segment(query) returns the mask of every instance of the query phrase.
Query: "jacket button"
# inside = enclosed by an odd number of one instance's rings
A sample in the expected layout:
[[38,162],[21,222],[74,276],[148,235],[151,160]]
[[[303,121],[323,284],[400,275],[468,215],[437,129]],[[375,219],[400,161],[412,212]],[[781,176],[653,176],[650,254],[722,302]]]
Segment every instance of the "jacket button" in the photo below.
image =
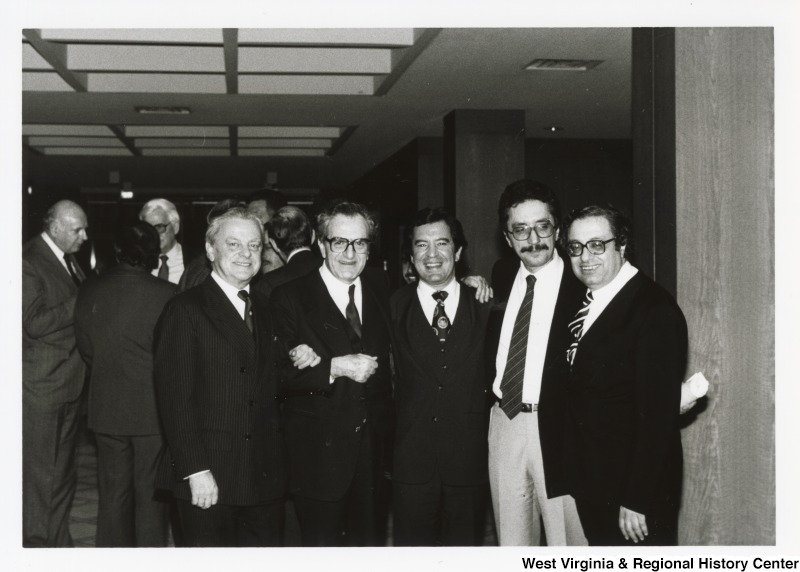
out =
[[240,373],[246,373],[246,367],[242,366],[241,368],[240,366]]
[[431,420],[435,423],[437,423],[439,419],[437,418],[439,417],[434,416]]
[[447,365],[445,363],[443,366],[442,364],[442,368],[443,370],[447,369]]
[[444,389],[444,385],[439,384],[438,389],[439,391],[443,391]]
[[440,349],[441,353],[445,353],[445,348],[443,347]]
[[245,440],[250,440],[251,436],[248,432],[246,435],[245,433]]

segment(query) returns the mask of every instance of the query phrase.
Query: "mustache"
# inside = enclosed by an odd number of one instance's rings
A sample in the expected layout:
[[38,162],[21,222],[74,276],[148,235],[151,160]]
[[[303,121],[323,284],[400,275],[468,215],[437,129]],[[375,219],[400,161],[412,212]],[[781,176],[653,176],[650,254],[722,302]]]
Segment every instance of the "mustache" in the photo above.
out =
[[550,249],[548,245],[540,243],[541,244],[529,245],[521,248],[520,252],[524,253],[529,252],[548,251]]

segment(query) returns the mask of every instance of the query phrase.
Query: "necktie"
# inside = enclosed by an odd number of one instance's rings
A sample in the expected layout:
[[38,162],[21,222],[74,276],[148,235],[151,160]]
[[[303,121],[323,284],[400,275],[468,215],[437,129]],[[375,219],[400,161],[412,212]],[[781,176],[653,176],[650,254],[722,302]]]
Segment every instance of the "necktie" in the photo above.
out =
[[437,291],[432,294],[432,297],[436,300],[436,304],[431,324],[435,334],[440,342],[444,343],[446,341],[451,325],[450,321],[446,314],[444,302],[448,295],[448,293],[444,291]]
[[169,269],[167,264],[168,256],[164,255],[160,255],[161,264],[159,268],[157,277],[164,280],[169,281]]
[[573,337],[573,339],[567,351],[567,362],[572,365],[577,350],[578,344],[583,334],[583,327],[585,319],[589,312],[590,305],[593,300],[592,290],[587,289],[586,297],[584,298],[582,306],[576,314],[574,319],[569,323],[568,327]]
[[509,419],[513,419],[519,412],[522,406],[522,392],[530,322],[533,299],[533,292],[536,279],[532,274],[526,278],[527,284],[526,292],[514,323],[508,355],[504,372],[500,387],[502,395],[502,402],[501,406]]
[[81,283],[81,279],[76,271],[74,257],[70,254],[65,253],[64,258],[68,271],[74,283],[79,287]]
[[253,324],[252,311],[252,306],[250,297],[248,292],[244,290],[239,290],[237,296],[245,302],[244,322],[252,334],[254,328]]
[[348,291],[349,299],[345,314],[348,321],[358,337],[361,338],[362,333],[361,328],[361,323],[358,311],[354,299],[355,284],[351,284]]

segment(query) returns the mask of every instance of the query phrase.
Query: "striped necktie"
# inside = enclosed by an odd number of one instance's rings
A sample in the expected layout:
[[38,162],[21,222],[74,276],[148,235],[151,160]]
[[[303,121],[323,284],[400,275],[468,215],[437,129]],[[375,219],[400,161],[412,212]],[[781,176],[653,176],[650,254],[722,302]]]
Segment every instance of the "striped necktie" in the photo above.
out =
[[532,309],[534,287],[536,279],[532,274],[526,278],[527,286],[522,303],[515,319],[503,377],[500,384],[500,390],[502,394],[501,407],[509,419],[513,419],[522,408],[522,394],[528,339],[528,334]]
[[569,323],[568,327],[573,337],[573,339],[567,351],[567,362],[572,365],[577,350],[578,344],[583,334],[583,328],[585,319],[589,313],[590,305],[593,301],[593,297],[591,289],[587,289],[586,296],[583,301],[582,306],[576,314],[574,319]]

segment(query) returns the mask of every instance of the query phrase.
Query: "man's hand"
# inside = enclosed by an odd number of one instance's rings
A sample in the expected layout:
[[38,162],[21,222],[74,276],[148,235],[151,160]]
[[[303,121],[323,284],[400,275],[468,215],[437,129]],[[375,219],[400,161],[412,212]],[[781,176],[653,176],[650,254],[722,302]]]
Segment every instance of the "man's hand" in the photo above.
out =
[[332,378],[343,377],[348,377],[359,383],[365,383],[375,372],[378,366],[377,357],[361,354],[351,354],[334,358],[331,361],[331,370],[330,374]]
[[619,514],[619,527],[623,535],[626,540],[631,540],[635,543],[643,541],[648,534],[645,515],[628,509],[621,506]]
[[461,282],[468,286],[476,289],[475,299],[481,303],[488,303],[493,297],[493,292],[487,281],[481,276],[469,276],[462,279]]
[[320,363],[321,359],[311,347],[305,344],[301,344],[289,351],[289,356],[292,361],[293,366],[298,369],[303,369],[307,367],[313,367]]
[[214,478],[210,470],[209,470],[189,477],[189,483],[192,495],[192,504],[202,509],[207,509],[216,504],[218,500],[218,488]]

